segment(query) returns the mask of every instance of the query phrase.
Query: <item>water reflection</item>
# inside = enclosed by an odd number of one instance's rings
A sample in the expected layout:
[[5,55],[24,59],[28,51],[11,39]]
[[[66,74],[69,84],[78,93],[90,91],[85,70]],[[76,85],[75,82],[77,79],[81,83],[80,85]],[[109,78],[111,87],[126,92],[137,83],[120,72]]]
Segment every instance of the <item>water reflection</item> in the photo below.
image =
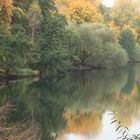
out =
[[[24,80],[19,82],[13,83],[1,83],[0,88],[0,115],[3,116],[0,120],[0,124],[1,128],[0,133],[0,139],[7,140],[29,140],[27,139],[36,140],[85,140],[96,139],[100,140],[107,139],[115,140],[117,138],[114,127],[110,123],[111,119],[109,115],[107,115],[109,111],[116,111],[117,113],[116,117],[125,125],[130,128],[131,133],[135,132],[137,133],[139,132],[138,127],[140,128],[140,114],[139,110],[140,104],[140,65],[132,65],[122,70],[111,71],[111,70],[106,71],[78,72],[70,76],[55,78],[47,78],[46,80],[42,80],[33,82],[32,80]],[[15,108],[2,109],[8,104]],[[8,110],[8,112],[4,111]]]

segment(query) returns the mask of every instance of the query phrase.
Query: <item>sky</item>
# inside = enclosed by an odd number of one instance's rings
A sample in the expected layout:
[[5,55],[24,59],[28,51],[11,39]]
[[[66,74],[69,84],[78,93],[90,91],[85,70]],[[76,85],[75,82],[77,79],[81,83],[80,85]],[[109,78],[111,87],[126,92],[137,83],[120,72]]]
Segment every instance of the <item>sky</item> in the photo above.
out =
[[108,7],[112,7],[114,2],[114,0],[103,0],[103,4],[107,6]]

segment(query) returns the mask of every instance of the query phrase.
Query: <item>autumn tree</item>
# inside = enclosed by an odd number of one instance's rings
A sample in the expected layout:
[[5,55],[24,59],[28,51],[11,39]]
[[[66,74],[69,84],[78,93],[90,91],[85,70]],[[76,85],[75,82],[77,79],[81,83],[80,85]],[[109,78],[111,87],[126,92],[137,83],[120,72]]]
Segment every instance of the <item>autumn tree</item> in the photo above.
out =
[[12,3],[13,3],[12,0],[0,0],[0,24],[6,25],[6,26],[8,29],[11,21],[12,11],[13,6]]
[[114,21],[115,21],[117,25],[123,26],[124,24],[128,24],[127,25],[131,23],[132,19],[135,19],[138,14],[137,9],[138,11],[138,8],[134,0],[115,0],[113,11],[112,15],[114,19]]
[[114,32],[118,35],[116,36],[119,36],[121,27],[115,24],[116,23],[112,20],[111,19],[108,23],[108,26],[114,31],[116,31]]
[[60,7],[62,8],[59,8],[60,13],[66,15],[66,16],[69,20],[76,21],[76,23],[81,24],[79,23],[88,22],[101,22],[103,21],[103,17],[102,16],[100,12],[99,14],[99,12],[93,2],[92,2],[88,0],[89,1],[81,0],[72,0],[74,1],[69,1],[66,3],[64,3],[66,4]]
[[89,0],[97,7],[99,7],[102,2],[102,0]]

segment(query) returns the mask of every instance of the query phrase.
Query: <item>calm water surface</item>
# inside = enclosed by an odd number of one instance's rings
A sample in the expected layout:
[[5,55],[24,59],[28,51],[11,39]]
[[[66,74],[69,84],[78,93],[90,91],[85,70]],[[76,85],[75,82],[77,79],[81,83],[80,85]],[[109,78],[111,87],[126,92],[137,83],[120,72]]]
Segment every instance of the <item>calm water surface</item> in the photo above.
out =
[[[112,120],[114,116],[120,121],[123,126],[128,126],[130,134],[140,134],[140,65],[132,65],[120,70],[105,70],[86,72],[78,72],[71,75],[65,77],[49,78],[42,80],[24,80],[17,82],[0,82],[0,129],[1,127],[0,135],[0,139],[5,140],[19,140],[23,139],[40,140],[115,140],[120,136],[115,132],[116,128],[116,123],[111,124]],[[114,112],[114,115],[109,113]]]

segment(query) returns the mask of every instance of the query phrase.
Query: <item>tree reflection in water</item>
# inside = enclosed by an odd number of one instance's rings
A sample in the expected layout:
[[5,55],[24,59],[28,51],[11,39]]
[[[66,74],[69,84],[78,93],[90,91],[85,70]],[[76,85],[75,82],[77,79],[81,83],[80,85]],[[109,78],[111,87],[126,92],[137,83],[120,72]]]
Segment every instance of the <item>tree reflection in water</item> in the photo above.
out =
[[46,80],[42,80],[34,82],[31,80],[24,80],[11,85],[9,82],[8,86],[0,86],[0,102],[1,108],[8,105],[7,113],[1,112],[0,113],[1,118],[0,125],[1,128],[0,139],[5,140],[44,140],[63,139],[65,135],[71,133],[80,134],[88,137],[89,136],[98,135],[102,130],[102,115],[106,110],[110,110],[118,112],[117,115],[118,119],[125,125],[129,127],[133,124],[133,118],[140,118],[140,115],[138,111],[140,104],[140,72],[139,74],[140,66],[132,66],[125,69],[116,71],[110,70],[96,71],[88,72],[76,73],[70,76],[63,77],[59,77],[47,78]]

